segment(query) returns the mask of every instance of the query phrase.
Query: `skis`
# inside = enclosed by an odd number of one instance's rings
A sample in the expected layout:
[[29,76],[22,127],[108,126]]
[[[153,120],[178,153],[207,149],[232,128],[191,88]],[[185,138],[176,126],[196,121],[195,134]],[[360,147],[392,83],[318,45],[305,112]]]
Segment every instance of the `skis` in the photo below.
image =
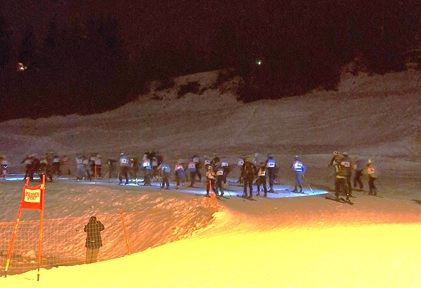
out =
[[379,195],[369,194],[363,194],[366,196],[376,197],[379,198],[383,198],[383,197]]
[[[229,197],[216,195],[216,198],[220,200],[221,199],[229,199]],[[200,196],[207,197],[205,198],[209,198],[212,196],[205,194],[201,194],[197,193],[195,195]]]
[[325,199],[341,203],[350,204],[348,205],[353,205],[354,203],[349,200],[347,200],[343,198],[334,198],[326,196]]
[[351,201],[343,198],[342,197],[340,198],[342,202],[343,201],[345,203],[352,205],[354,205],[354,202]]
[[306,194],[304,191],[304,190],[300,192],[299,191],[295,191],[287,188],[286,190],[285,188],[285,191],[297,194]]
[[258,201],[256,199],[243,196],[244,195],[238,195],[237,193],[237,197],[239,197],[246,200],[253,201]]

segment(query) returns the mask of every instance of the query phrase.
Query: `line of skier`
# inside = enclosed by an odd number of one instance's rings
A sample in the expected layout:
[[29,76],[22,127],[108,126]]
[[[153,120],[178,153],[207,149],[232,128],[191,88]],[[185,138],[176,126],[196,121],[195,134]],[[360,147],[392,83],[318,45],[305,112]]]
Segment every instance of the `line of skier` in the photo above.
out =
[[[145,152],[139,161],[136,157],[128,157],[121,151],[117,160],[109,158],[107,162],[108,171],[104,174],[101,154],[92,152],[89,158],[83,155],[76,155],[75,160],[76,164],[75,175],[77,180],[88,180],[108,178],[109,182],[116,177],[121,185],[131,182],[141,185],[149,186],[154,181],[161,179],[161,188],[170,189],[169,180],[174,177],[176,190],[189,182],[189,187],[194,187],[195,183],[205,181],[207,194],[214,190],[218,195],[223,196],[228,176],[234,167],[224,158],[215,155],[211,158],[207,156],[201,157],[197,154],[185,160],[176,155],[175,164],[172,169],[167,159],[155,152]],[[366,161],[357,157],[350,159],[348,152],[339,153],[335,151],[328,165],[333,167],[335,172],[335,196],[339,197],[340,192],[346,195],[347,201],[352,195],[352,188],[362,190],[364,186],[361,179],[364,174],[368,177],[369,195],[377,195],[377,188],[375,184],[377,177],[376,168],[371,160]],[[236,164],[239,173],[238,184],[243,185],[243,197],[253,197],[253,185],[256,186],[256,197],[263,191],[263,196],[274,192],[274,186],[279,168],[272,154],[268,154],[266,160],[261,161],[257,152],[252,160],[249,156],[238,158]],[[60,157],[55,153],[47,153],[39,160],[34,154],[28,155],[21,162],[25,167],[25,174],[24,178],[29,177],[33,179],[35,173],[47,175],[47,180],[53,181],[53,175],[71,174],[67,156]],[[289,168],[293,170],[295,176],[295,180],[293,192],[303,193],[303,179],[306,168],[297,155]],[[2,156],[2,171],[7,171],[7,160]],[[139,171],[142,175],[143,181],[138,181]],[[204,169],[204,177],[202,177],[201,169]]]
[[[369,195],[377,195],[377,188],[375,184],[378,175],[375,167],[371,159],[365,161],[356,157],[351,159],[348,152],[344,152],[341,154],[335,150],[331,159],[328,166],[334,166],[335,176],[335,195],[338,200],[340,193],[346,194],[346,201],[352,196],[352,192],[353,188],[362,191],[363,189],[363,183],[361,179],[363,175],[367,175],[368,179]],[[354,175],[353,179],[353,183],[351,183],[352,175]]]

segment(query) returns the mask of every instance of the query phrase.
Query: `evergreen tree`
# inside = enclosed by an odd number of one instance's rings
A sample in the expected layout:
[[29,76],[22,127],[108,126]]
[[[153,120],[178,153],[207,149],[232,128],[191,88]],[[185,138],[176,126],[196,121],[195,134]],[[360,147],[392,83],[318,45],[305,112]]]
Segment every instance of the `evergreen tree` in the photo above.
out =
[[7,64],[11,62],[11,33],[8,28],[6,21],[1,17],[0,18],[0,68],[4,67]]
[[18,62],[22,63],[30,69],[33,69],[36,64],[36,58],[37,46],[36,39],[33,28],[32,26],[28,25],[19,46],[18,51]]

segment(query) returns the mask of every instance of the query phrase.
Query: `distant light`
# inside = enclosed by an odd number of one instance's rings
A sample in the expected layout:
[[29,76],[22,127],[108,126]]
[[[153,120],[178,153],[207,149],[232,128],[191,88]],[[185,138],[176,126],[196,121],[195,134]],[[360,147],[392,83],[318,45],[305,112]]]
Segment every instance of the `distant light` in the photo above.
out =
[[25,66],[22,62],[18,62],[17,65],[17,71],[20,72],[27,70],[27,66]]
[[256,65],[260,66],[261,64],[262,66],[262,60],[258,59],[255,61]]

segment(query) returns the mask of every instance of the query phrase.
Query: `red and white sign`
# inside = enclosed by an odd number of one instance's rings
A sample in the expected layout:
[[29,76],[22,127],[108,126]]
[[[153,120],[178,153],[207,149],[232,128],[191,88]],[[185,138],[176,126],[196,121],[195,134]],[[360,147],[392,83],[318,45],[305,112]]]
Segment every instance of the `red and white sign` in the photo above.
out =
[[42,210],[43,206],[44,192],[44,185],[37,185],[39,186],[31,187],[25,186],[23,190],[23,192],[21,204],[21,209],[23,209]]

